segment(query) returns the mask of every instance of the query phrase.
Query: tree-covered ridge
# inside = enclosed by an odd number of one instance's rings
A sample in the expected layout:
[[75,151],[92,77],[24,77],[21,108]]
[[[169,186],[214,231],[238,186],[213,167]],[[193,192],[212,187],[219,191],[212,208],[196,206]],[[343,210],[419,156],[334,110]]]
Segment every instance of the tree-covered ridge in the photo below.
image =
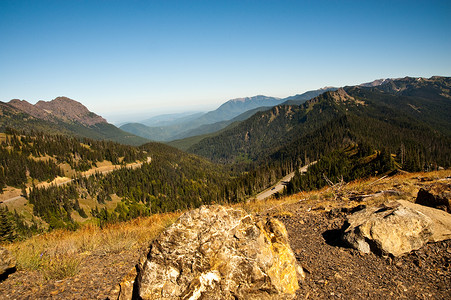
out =
[[[2,135],[2,149],[4,156],[2,172],[20,178],[16,187],[22,187],[22,195],[26,197],[31,205],[33,215],[46,223],[49,229],[60,228],[77,228],[77,221],[98,218],[100,223],[122,221],[141,216],[145,216],[155,213],[198,207],[203,204],[230,202],[237,202],[236,190],[231,190],[228,183],[233,180],[228,169],[222,166],[213,164],[201,158],[162,144],[150,143],[138,148],[105,141],[97,141],[86,139],[79,139],[58,135],[54,136],[36,132],[28,133],[9,130],[7,135]],[[121,168],[105,173],[96,173],[88,176],[76,171],[72,180],[62,185],[40,185],[38,178],[32,177],[31,162],[45,163],[55,167],[57,171],[52,173],[42,166],[37,169],[47,176],[46,180],[50,181],[56,176],[62,176],[61,165],[72,166],[79,171],[88,169],[106,159],[116,164],[122,164]],[[142,161],[133,167],[127,167],[125,163]],[[12,212],[7,212],[12,221],[16,215]],[[28,220],[24,228],[28,228],[34,223]],[[16,223],[24,223],[22,218],[17,218]],[[7,182],[10,177],[1,177]],[[25,189],[26,184],[30,189]]]
[[314,105],[310,102],[299,106],[277,106],[266,112],[258,112],[254,116],[235,127],[228,130],[214,137],[205,139],[188,149],[190,152],[207,157],[216,162],[225,163],[241,162],[245,161],[252,162],[259,162],[282,146],[298,138],[300,133],[312,132],[321,127],[321,125],[337,117],[340,112],[334,107],[333,103],[322,102]]
[[88,170],[96,165],[96,163],[104,161],[109,161],[113,164],[123,164],[146,159],[147,155],[145,152],[136,148],[108,141],[98,141],[87,139],[81,139],[60,135],[51,135],[40,132],[33,131],[28,133],[11,129],[7,129],[6,134],[2,135],[0,146],[0,192],[7,185],[17,187],[22,187],[29,183],[29,179],[36,182],[45,181],[52,181],[55,177],[65,175],[61,168],[62,164],[68,164],[72,170],[79,172]]
[[315,163],[309,166],[308,171],[303,175],[297,170],[294,177],[287,185],[286,193],[291,194],[301,191],[307,191],[321,188],[332,183],[337,183],[342,181],[349,182],[359,178],[363,178],[380,175],[394,170],[399,167],[393,157],[386,149],[378,150],[373,150],[370,145],[363,144],[359,145],[351,145],[344,149],[337,149],[323,156]]
[[[95,217],[101,224],[120,221],[156,213],[197,207],[204,204],[242,201],[258,193],[301,166],[317,161],[305,175],[296,174],[288,189],[290,193],[324,186],[328,180],[336,182],[342,178],[346,181],[400,169],[411,171],[431,170],[451,166],[451,115],[449,78],[422,80],[407,79],[386,81],[391,86],[361,87],[347,87],[334,91],[329,91],[301,105],[282,105],[256,114],[252,117],[194,145],[190,151],[205,156],[211,161],[159,143],[149,143],[136,148],[110,142],[71,138],[66,136],[35,132],[27,133],[10,130],[7,135],[2,135],[0,175],[0,186],[32,187],[27,195],[35,217],[46,222],[49,228],[67,227],[76,228],[78,223]],[[94,167],[103,160],[118,164],[142,161],[136,168],[123,167],[108,173],[97,173],[91,176],[79,176],[80,172]],[[45,187],[31,184],[45,180],[51,181],[55,176],[61,176],[63,166],[66,177],[68,166],[73,172],[73,180],[65,185]],[[10,220],[16,220],[17,228],[36,226],[34,221],[23,223],[15,212],[2,212]]]
[[[353,144],[367,143],[376,149],[386,148],[390,153],[395,153],[402,147],[407,147],[406,155],[420,156],[418,165],[435,164],[445,167],[450,165],[451,109],[451,97],[449,87],[451,79],[441,77],[435,80],[404,79],[400,82],[410,81],[411,85],[403,84],[393,92],[386,91],[382,86],[370,88],[358,87],[348,87],[331,92],[327,92],[299,106],[278,106],[267,112],[260,112],[244,122],[214,137],[205,139],[190,148],[191,152],[207,157],[218,162],[236,162],[245,160],[259,163],[268,160],[312,161],[333,150]],[[391,84],[397,84],[395,79]]]
[[[64,186],[53,186],[45,188],[33,187],[29,195],[29,200],[34,206],[34,213],[46,221],[51,228],[68,227],[73,229],[76,225],[71,215],[74,211],[78,212],[81,217],[86,218],[90,215],[97,218],[102,223],[109,222],[124,221],[140,216],[147,216],[153,213],[157,213],[197,207],[203,204],[222,203],[228,201],[236,201],[236,198],[230,199],[225,198],[230,177],[222,168],[192,155],[188,155],[180,151],[162,144],[152,143],[141,146],[141,150],[151,155],[152,160],[143,164],[138,168],[122,168],[106,174],[97,173],[87,177],[77,177],[70,183]],[[88,211],[82,208],[79,202],[80,198],[92,198],[96,207]],[[121,200],[112,211],[108,211],[105,206],[107,202],[112,201],[112,196],[119,197]]]

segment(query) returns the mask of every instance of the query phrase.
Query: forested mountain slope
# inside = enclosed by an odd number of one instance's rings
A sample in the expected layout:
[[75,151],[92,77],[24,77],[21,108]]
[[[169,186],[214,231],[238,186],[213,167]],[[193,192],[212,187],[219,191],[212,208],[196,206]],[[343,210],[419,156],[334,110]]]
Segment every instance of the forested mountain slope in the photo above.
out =
[[189,119],[184,122],[178,122],[169,126],[155,126],[153,127],[138,123],[130,123],[122,125],[120,128],[128,132],[156,141],[169,141],[213,132],[221,129],[231,123],[221,123],[230,120],[249,110],[264,106],[273,106],[284,102],[277,98],[259,95],[258,96],[234,99],[228,101],[215,110],[210,111],[195,118]]
[[[137,123],[130,123],[122,125],[120,128],[128,132],[156,141],[161,141],[168,142],[217,132],[237,121],[242,121],[250,117],[258,111],[263,111],[277,105],[286,104],[294,104],[298,105],[314,97],[327,91],[336,90],[336,88],[326,87],[321,89],[309,91],[304,93],[282,99],[260,95],[252,97],[238,98],[227,101],[215,110],[203,114],[196,118],[191,118],[184,122],[179,121],[175,122],[169,126],[146,126],[145,122]],[[180,140],[174,145],[188,144]]]
[[[0,103],[0,126],[5,133],[1,133],[0,191],[13,188],[22,192],[21,208],[28,214],[25,222],[20,212],[8,211],[24,234],[41,221],[50,228],[76,228],[78,223],[96,220],[101,224],[120,221],[154,213],[197,207],[203,204],[240,201],[251,197],[301,166],[313,161],[318,161],[303,178],[298,172],[288,187],[290,192],[315,188],[325,184],[326,177],[335,182],[341,178],[348,180],[402,169],[408,171],[429,170],[451,166],[451,77],[434,77],[429,79],[407,78],[381,81],[382,84],[348,87],[326,92],[300,105],[279,105],[264,111],[258,111],[251,117],[245,116],[217,134],[206,136],[189,148],[193,155],[162,144],[148,143],[136,148],[111,142],[76,138],[55,133],[86,135],[97,133],[94,138],[105,139],[106,132],[93,130],[111,126],[100,117],[81,109],[70,112],[60,105],[64,100],[45,107],[44,112],[37,106],[15,100],[15,105]],[[106,173],[85,174],[81,173],[101,164],[113,165],[119,167]],[[51,181],[58,176],[69,177],[64,185],[40,184]],[[127,163],[135,163],[134,167],[127,167]],[[24,129],[19,131],[7,127]],[[205,156],[208,160],[193,154]]]
[[[0,154],[1,158],[0,171],[0,200],[5,201],[1,206],[11,207],[9,219],[14,220],[19,233],[26,234],[45,228],[76,228],[79,223],[98,219],[101,224],[126,220],[154,213],[194,207],[204,204],[237,201],[233,191],[228,191],[228,184],[231,179],[229,171],[206,160],[162,144],[150,143],[138,148],[111,142],[52,135],[36,132],[22,132],[10,130],[5,134],[1,134]],[[100,165],[115,166],[107,172],[84,172]],[[2,193],[10,190],[21,191],[21,197],[5,198]],[[65,177],[64,183],[52,182],[56,177]]]
[[237,126],[214,137],[207,138],[192,146],[188,151],[206,157],[216,162],[227,163],[243,161],[255,162],[289,160],[293,161],[317,159],[323,154],[348,145],[365,143],[377,149],[385,148],[392,154],[402,149],[405,160],[415,157],[417,168],[421,168],[426,163],[435,163],[445,167],[450,165],[451,157],[450,153],[451,103],[450,88],[451,78],[443,77],[434,77],[429,79],[406,78],[397,80],[390,80],[380,86],[372,87],[348,87],[331,92],[327,92],[299,106],[293,105],[277,106],[267,112],[260,112]]

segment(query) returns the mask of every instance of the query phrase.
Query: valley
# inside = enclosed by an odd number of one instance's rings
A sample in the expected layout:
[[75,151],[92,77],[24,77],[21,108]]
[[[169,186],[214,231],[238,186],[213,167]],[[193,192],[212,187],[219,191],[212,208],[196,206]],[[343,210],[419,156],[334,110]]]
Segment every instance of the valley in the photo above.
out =
[[[91,132],[83,137],[56,133],[65,132],[69,123],[83,128],[78,134],[103,126],[114,126],[76,101],[63,97],[47,102],[42,101],[34,105],[16,99],[2,105],[3,113],[2,157],[4,157],[0,182],[2,203],[17,213],[16,218],[25,233],[30,226],[46,228],[77,227],[80,222],[109,223],[130,218],[213,203],[233,203],[320,188],[341,180],[347,182],[371,176],[393,174],[399,170],[411,172],[449,168],[451,160],[451,138],[449,129],[451,110],[446,92],[451,88],[451,81],[448,77],[416,78],[406,77],[341,88],[325,88],[282,99],[261,96],[233,99],[208,114],[197,113],[162,116],[147,120],[147,124],[188,127],[187,122],[202,123],[215,121],[226,122],[214,132],[171,142],[175,146],[183,148],[186,152],[159,143],[147,143],[137,147],[91,139]],[[54,129],[40,132],[36,130],[50,125]],[[52,204],[52,212],[45,211]],[[311,161],[319,162],[311,167]]]
[[[274,185],[269,188],[266,190],[256,195],[255,199],[258,200],[263,200],[270,197],[275,195],[277,193],[282,193],[286,187],[293,178],[294,177],[296,172],[291,172],[291,173],[287,175],[284,177]],[[299,168],[299,173],[302,174],[306,173],[309,167],[314,164],[316,163],[316,161],[306,165]]]
[[[417,296],[447,299],[450,292],[448,285],[451,274],[449,266],[451,247],[449,238],[429,243],[400,256],[375,252],[371,243],[368,253],[353,249],[342,240],[350,217],[362,210],[384,211],[399,207],[398,201],[416,202],[421,189],[439,190],[434,210],[449,209],[449,197],[451,157],[451,78],[435,76],[430,78],[403,78],[379,80],[361,85],[319,89],[283,99],[261,96],[234,99],[207,113],[197,112],[159,116],[118,128],[74,100],[64,97],[32,104],[20,99],[0,104],[0,244],[14,255],[18,270],[0,282],[0,291],[7,299],[48,297],[82,299],[91,298],[94,290],[97,298],[118,298],[118,285],[136,279],[144,266],[133,268],[145,256],[150,244],[161,238],[159,234],[168,229],[184,213],[192,213],[203,207],[222,207],[240,210],[231,215],[245,214],[240,221],[246,230],[231,234],[238,240],[257,236],[257,231],[274,238],[259,239],[277,242],[279,230],[288,232],[287,242],[294,258],[303,271],[297,271],[299,289],[292,295],[295,299],[354,298],[411,298]],[[202,283],[217,288],[218,272],[231,266],[223,266],[208,273],[216,279]],[[247,219],[256,218],[256,225],[249,225]],[[187,270],[182,262],[175,266]],[[192,293],[202,293],[202,286]],[[276,243],[270,249],[283,246]],[[203,248],[202,255],[211,251]]]

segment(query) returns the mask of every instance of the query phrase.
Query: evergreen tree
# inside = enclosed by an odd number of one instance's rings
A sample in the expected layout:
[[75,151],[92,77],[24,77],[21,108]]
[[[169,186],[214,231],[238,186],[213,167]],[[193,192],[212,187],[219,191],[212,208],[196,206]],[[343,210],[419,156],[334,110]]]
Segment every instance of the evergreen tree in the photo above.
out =
[[8,207],[0,207],[0,242],[8,241],[10,242],[16,239],[15,228],[14,223],[11,215],[7,208]]

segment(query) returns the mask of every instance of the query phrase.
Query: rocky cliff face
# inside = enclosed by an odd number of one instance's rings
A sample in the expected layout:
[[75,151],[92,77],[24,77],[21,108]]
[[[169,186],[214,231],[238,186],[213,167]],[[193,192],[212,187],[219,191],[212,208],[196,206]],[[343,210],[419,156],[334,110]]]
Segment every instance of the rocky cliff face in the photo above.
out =
[[302,268],[296,264],[296,260],[288,242],[287,232],[283,224],[276,219],[264,220],[256,220],[241,210],[219,206],[204,206],[183,214],[176,223],[170,227],[153,242],[146,260],[141,266],[135,282],[134,295],[146,299],[275,299],[292,298],[299,287],[298,280],[303,278]]
[[59,97],[51,101],[40,101],[33,105],[24,100],[19,100],[15,99],[10,101],[8,104],[36,118],[50,121],[55,118],[67,122],[77,122],[87,126],[92,126],[99,123],[108,123],[105,119],[88,110],[84,105],[74,100],[64,97]]

